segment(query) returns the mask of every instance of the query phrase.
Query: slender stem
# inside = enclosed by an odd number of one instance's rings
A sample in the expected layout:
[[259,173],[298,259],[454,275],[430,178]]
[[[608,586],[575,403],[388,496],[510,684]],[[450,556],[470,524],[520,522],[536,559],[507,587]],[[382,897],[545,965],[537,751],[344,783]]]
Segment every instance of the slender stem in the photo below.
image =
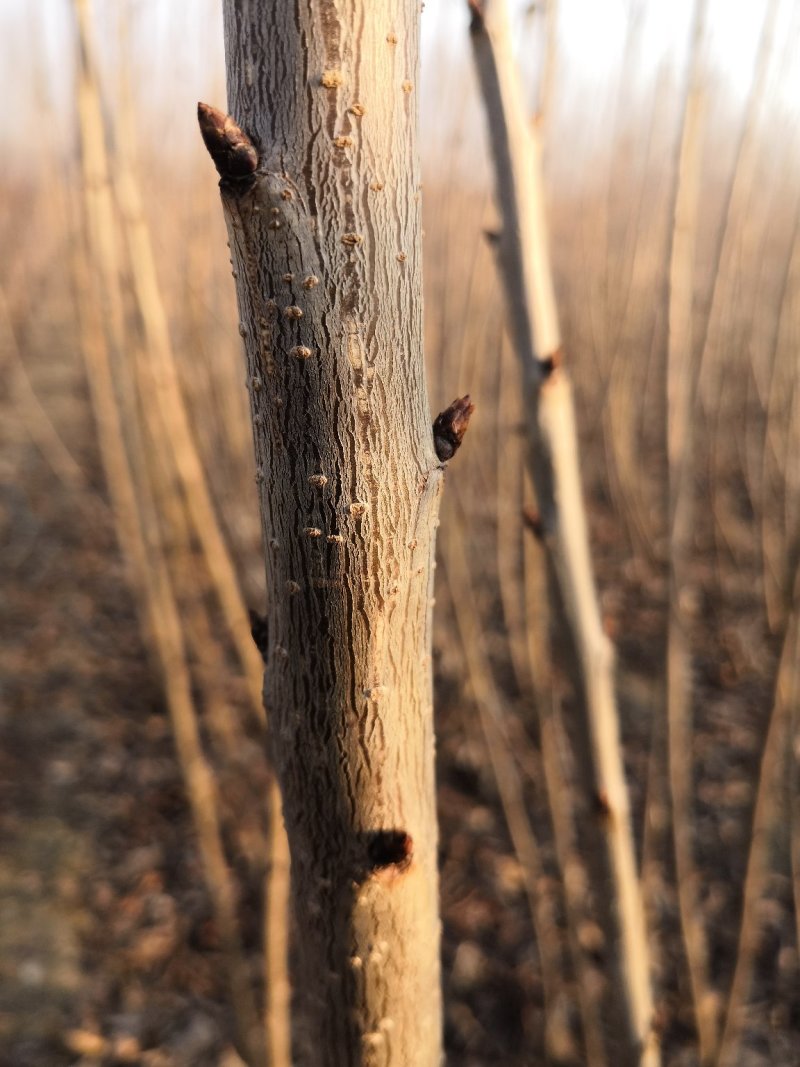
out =
[[519,774],[503,725],[504,701],[496,685],[491,665],[484,651],[480,627],[480,613],[462,536],[456,527],[442,532],[442,567],[450,596],[471,689],[477,706],[481,725],[511,840],[522,869],[529,910],[539,952],[546,1011],[546,1031],[550,1031],[557,1021],[562,985],[562,954],[556,929],[551,927],[547,901],[539,891],[543,873],[538,842],[527,810]]
[[797,602],[790,615],[784,638],[769,725],[762,757],[744,886],[744,900],[734,976],[726,1008],[725,1021],[716,1062],[721,1067],[731,1067],[740,1062],[741,1040],[747,1030],[747,1012],[753,988],[757,955],[762,942],[761,906],[772,868],[784,859],[786,854],[785,817],[792,756],[792,729],[800,697],[800,612]]
[[667,646],[667,704],[669,773],[679,909],[702,1064],[713,1063],[718,1040],[717,1000],[712,994],[708,969],[708,946],[700,902],[701,881],[694,854],[691,657],[691,638],[693,590],[691,556],[694,534],[694,423],[697,368],[693,322],[698,203],[702,168],[701,154],[705,109],[704,82],[705,0],[698,0],[695,10],[688,79],[680,143],[670,264],[667,377],[667,426],[670,595]]
[[658,1063],[659,1053],[653,1026],[653,1006],[646,927],[630,820],[628,794],[624,776],[613,677],[613,651],[602,627],[589,552],[587,522],[583,505],[572,390],[561,356],[561,343],[548,246],[540,146],[537,134],[526,120],[514,65],[507,6],[502,0],[472,1],[472,40],[495,166],[497,197],[503,221],[497,255],[506,290],[510,332],[520,361],[529,411],[529,463],[539,510],[537,526],[548,555],[558,601],[572,636],[581,682],[581,707],[586,727],[579,733],[588,739],[583,779],[590,784],[603,814],[597,836],[597,861],[612,885],[598,894],[606,926],[606,947],[615,994],[610,1005],[620,1013],[619,1032],[614,1035],[625,1063]]
[[114,376],[119,370],[127,342],[121,285],[122,263],[111,186],[111,176],[93,48],[89,0],[74,0],[80,52],[77,83],[87,256],[80,264],[82,346],[97,425],[101,456],[120,545],[128,564],[142,622],[160,668],[181,771],[185,781],[203,868],[225,955],[231,999],[240,1043],[254,1065],[263,1062],[255,1001],[242,951],[236,906],[236,891],[224,852],[215,783],[202,748],[179,610],[166,560],[157,515],[157,472],[150,470],[138,455],[137,482],[125,442],[127,427],[117,397]]

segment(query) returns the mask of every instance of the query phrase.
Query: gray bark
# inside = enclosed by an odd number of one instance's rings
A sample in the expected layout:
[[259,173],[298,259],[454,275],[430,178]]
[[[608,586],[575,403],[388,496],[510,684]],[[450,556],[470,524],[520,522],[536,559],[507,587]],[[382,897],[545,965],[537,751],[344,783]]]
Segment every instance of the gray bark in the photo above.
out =
[[419,9],[416,0],[324,2],[278,5],[226,0],[224,11],[230,118],[200,105],[201,128],[220,172],[247,364],[269,599],[259,641],[265,661],[265,694],[290,846],[300,953],[298,981],[308,1019],[308,1062],[335,1067],[358,1064],[433,1065],[442,1059],[431,666],[432,559],[442,470],[434,445],[422,360],[421,236],[416,121]]

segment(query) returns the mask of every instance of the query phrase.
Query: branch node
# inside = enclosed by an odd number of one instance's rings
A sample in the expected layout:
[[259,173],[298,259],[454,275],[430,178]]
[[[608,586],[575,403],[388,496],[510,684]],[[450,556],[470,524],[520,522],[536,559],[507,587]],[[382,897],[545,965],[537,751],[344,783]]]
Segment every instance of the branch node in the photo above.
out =
[[268,629],[266,617],[253,610],[249,610],[249,614],[251,635],[256,646],[261,654],[263,660],[266,662],[268,651]]
[[545,381],[561,366],[563,359],[563,350],[559,347],[549,355],[539,360],[539,364],[542,380]]
[[204,103],[200,102],[197,108],[199,126],[205,144],[223,181],[228,182],[252,181],[254,172],[259,162],[257,151],[251,140],[231,117],[220,110]]
[[367,866],[369,873],[376,873],[391,867],[398,871],[405,870],[410,864],[413,854],[413,841],[411,837],[406,831],[399,829],[379,830],[368,832],[366,836]]
[[474,410],[469,394],[455,400],[442,412],[438,415],[433,424],[434,445],[437,456],[441,462],[451,459],[460,446]]
[[611,806],[607,790],[604,788],[600,788],[594,793],[593,800],[594,811],[600,818],[609,818],[612,813]]
[[525,506],[522,510],[522,517],[524,525],[532,532],[537,541],[542,542],[545,534],[543,521],[539,512],[529,506]]
[[481,0],[467,0],[467,4],[471,14],[470,29],[470,33],[476,33],[482,31],[485,23]]

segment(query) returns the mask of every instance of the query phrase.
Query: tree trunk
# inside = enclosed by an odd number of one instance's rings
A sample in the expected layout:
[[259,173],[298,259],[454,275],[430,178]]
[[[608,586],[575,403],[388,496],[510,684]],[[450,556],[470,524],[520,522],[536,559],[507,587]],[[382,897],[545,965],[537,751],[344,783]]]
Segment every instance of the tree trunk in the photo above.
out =
[[348,0],[343,4],[299,0],[294,9],[226,0],[224,7],[230,117],[200,104],[200,127],[219,170],[245,347],[266,561],[268,604],[260,634],[274,758],[283,794],[300,946],[298,983],[308,1015],[308,1062],[335,1067],[358,1064],[435,1065],[442,1059],[431,667],[432,560],[442,469],[434,444],[422,359],[421,235],[416,106],[419,6],[416,0]]

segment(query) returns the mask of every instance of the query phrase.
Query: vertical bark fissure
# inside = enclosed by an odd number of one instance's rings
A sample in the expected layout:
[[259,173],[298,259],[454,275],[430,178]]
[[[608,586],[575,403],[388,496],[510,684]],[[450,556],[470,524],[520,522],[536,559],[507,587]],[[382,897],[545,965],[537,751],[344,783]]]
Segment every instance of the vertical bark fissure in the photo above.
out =
[[300,934],[299,987],[310,1023],[307,1059],[317,1064],[437,1065],[441,1057],[435,810],[430,646],[432,561],[442,470],[434,448],[422,363],[421,238],[415,108],[405,83],[416,80],[419,7],[410,0],[318,5],[299,0],[292,20],[280,21],[267,7],[226,0],[225,19],[230,111],[258,152],[257,168],[221,182],[246,355],[267,571],[265,698],[273,726],[272,742],[292,854],[293,892]]

